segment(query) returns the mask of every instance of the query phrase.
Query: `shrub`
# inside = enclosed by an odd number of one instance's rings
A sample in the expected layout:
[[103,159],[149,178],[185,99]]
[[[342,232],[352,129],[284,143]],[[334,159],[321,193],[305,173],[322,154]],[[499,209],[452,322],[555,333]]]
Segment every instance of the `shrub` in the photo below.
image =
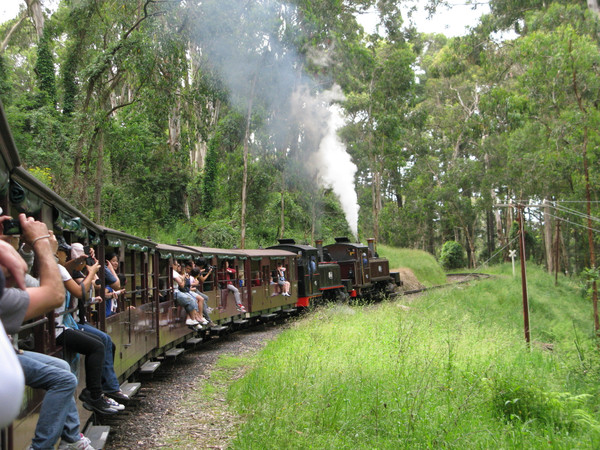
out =
[[443,246],[440,257],[440,263],[444,269],[449,270],[458,268],[465,267],[466,263],[464,252],[464,250],[461,244],[455,241],[446,241]]

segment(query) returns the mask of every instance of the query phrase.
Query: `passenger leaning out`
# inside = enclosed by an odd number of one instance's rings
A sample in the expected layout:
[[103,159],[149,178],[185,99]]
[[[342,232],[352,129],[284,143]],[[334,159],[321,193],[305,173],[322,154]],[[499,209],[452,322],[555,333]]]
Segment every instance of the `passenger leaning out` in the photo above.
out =
[[[221,289],[226,289],[234,294],[237,310],[244,313],[247,312],[241,300],[241,295],[237,287],[233,285],[232,279],[235,280],[236,269],[229,267],[229,263],[228,260],[223,260],[218,275]],[[226,295],[225,297],[225,304],[220,305],[219,309],[221,312],[225,310],[226,302]]]
[[278,262],[276,271],[277,275],[277,283],[281,290],[281,294],[284,296],[290,296],[289,290],[291,285],[289,281],[286,280],[285,273],[286,269],[282,262]]

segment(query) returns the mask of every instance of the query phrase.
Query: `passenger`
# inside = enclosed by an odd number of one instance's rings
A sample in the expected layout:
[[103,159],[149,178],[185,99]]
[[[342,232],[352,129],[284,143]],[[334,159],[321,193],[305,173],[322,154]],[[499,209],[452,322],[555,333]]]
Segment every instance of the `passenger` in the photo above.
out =
[[55,331],[56,342],[63,347],[63,352],[71,352],[85,355],[86,388],[82,392],[79,397],[85,408],[104,414],[113,414],[123,409],[124,406],[105,396],[102,387],[102,376],[105,362],[107,359],[105,353],[105,344],[100,337],[87,331],[80,330],[78,325],[72,315],[64,312],[71,307],[71,300],[81,297],[91,289],[94,278],[101,266],[96,260],[94,266],[88,266],[88,274],[81,284],[76,283],[64,265],[72,247],[65,243],[60,243],[57,253],[59,261],[59,268],[64,285],[67,290],[63,306],[55,310],[58,315]]
[[115,290],[119,290],[121,287],[117,273],[119,264],[118,253],[112,252],[107,255],[105,263],[105,284]]
[[272,287],[273,291],[271,295],[272,297],[275,296],[279,295],[282,293],[281,286],[279,286],[278,281],[278,276],[277,271],[276,269],[271,271],[270,284],[271,288]]
[[[126,293],[125,285],[127,281],[125,276],[121,274],[118,274],[119,281],[122,288],[116,291],[110,286],[106,286],[105,293],[106,304],[105,307],[105,313],[107,318],[114,314],[118,311],[118,301],[120,296]],[[136,309],[132,306],[128,308]]]
[[190,274],[191,288],[192,292],[196,295],[202,297],[202,313],[204,318],[207,322],[206,325],[212,327],[217,325],[210,319],[210,314],[212,310],[208,305],[209,297],[200,290],[206,280],[212,272],[212,266],[208,265],[205,259],[201,258],[198,262],[200,266],[192,268],[189,273]]
[[[221,264],[221,269],[218,274],[222,289],[226,289],[233,292],[236,304],[236,309],[240,312],[246,313],[246,310],[241,300],[241,296],[239,290],[232,284],[231,277],[236,275],[236,270],[229,267],[229,263],[228,260],[223,260]],[[220,312],[225,310],[225,305],[221,305],[219,308]]]
[[197,299],[185,291],[185,278],[183,274],[183,270],[181,265],[179,262],[175,261],[173,265],[173,285],[175,301],[186,310],[187,318],[185,324],[193,327],[197,330],[201,330],[202,326],[200,322],[197,318],[200,317]]
[[289,297],[290,295],[289,291],[291,285],[289,281],[286,280],[285,273],[286,269],[282,261],[277,264],[277,283],[281,290],[281,295]]
[[310,256],[309,262],[308,263],[308,267],[309,275],[314,275],[315,273],[316,275],[317,267],[315,260],[315,256]]
[[[57,358],[33,352],[20,352],[18,356],[28,386],[47,390],[41,407],[33,441],[30,448],[37,449],[53,448],[57,440],[61,438],[60,449],[75,448],[86,450],[93,450],[89,440],[80,433],[80,423],[74,396],[77,385],[77,378],[70,372],[68,363]],[[65,291],[60,278],[60,273],[53,256],[56,252],[57,242],[53,235],[42,222],[38,222],[21,215],[22,237],[28,247],[32,249],[38,262],[40,280],[36,282],[37,286],[28,288],[24,291],[17,289],[6,289],[0,300],[0,319],[10,333],[17,333],[22,321],[37,317],[60,306],[64,298]],[[20,285],[24,273],[17,273],[16,266],[20,272],[22,261],[14,265],[14,255],[4,241],[0,241],[0,264],[10,271],[13,279]],[[2,396],[2,414],[10,410],[10,401]],[[2,387],[10,387],[10,378],[2,377]],[[22,390],[15,389],[14,394],[19,395],[19,405],[22,399]]]
[[[130,400],[128,396],[121,391],[119,382],[114,369],[114,356],[116,348],[109,335],[86,322],[85,313],[85,308],[88,303],[96,303],[102,301],[102,297],[95,297],[93,288],[100,266],[92,255],[85,254],[83,245],[79,243],[73,243],[71,249],[71,260],[82,261],[75,269],[72,275],[73,279],[77,286],[74,285],[69,282],[66,286],[72,297],[76,297],[79,301],[80,307],[78,328],[97,337],[103,342],[104,348],[104,362],[102,370],[102,390],[107,397],[116,401],[113,405],[116,409],[120,410],[119,403],[126,403]],[[95,262],[90,267],[87,262]]]

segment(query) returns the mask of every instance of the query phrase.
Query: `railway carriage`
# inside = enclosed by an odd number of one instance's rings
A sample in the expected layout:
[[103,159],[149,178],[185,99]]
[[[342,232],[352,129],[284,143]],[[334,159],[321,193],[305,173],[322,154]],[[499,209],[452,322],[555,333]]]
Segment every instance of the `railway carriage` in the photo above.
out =
[[298,283],[298,301],[296,306],[301,307],[313,306],[323,300],[344,299],[347,295],[349,285],[344,283],[341,278],[340,266],[334,263],[327,262],[323,262],[322,247],[317,248],[304,244],[298,244],[292,239],[280,239],[278,245],[269,247],[271,249],[280,249],[292,252],[298,255],[297,275]]

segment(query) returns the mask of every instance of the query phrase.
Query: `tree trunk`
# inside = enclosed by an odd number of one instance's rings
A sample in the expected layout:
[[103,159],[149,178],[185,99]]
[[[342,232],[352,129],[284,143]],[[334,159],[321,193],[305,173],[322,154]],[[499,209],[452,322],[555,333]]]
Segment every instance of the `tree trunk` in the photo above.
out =
[[18,29],[23,22],[26,17],[26,14],[22,14],[8,32],[4,39],[0,45],[0,53],[3,53],[6,49],[7,46],[10,41],[10,39],[12,36]]
[[284,238],[285,232],[285,203],[284,194],[283,175],[283,171],[282,173],[282,186],[280,202],[280,238]]
[[40,2],[39,0],[25,0],[26,5],[33,22],[39,39],[43,36],[44,23],[44,18]]
[[[590,267],[593,271],[596,269],[594,235],[593,235],[591,213],[591,192],[587,154],[588,136],[588,130],[587,125],[584,128],[584,136],[582,157],[583,157],[586,197],[587,226],[588,230],[588,241],[590,256]],[[597,283],[594,277],[592,284],[592,295],[595,332],[598,337],[600,334],[600,323],[598,309],[598,294]]]
[[169,114],[168,121],[169,137],[168,142],[171,153],[175,154],[180,149],[181,123],[181,105],[180,94],[179,90],[176,94],[177,100],[171,110]]
[[600,9],[597,0],[587,0],[587,3],[588,9],[594,13],[598,16],[600,16]]
[[373,203],[372,207],[373,217],[373,236],[377,243],[379,240],[379,220],[380,212],[382,208],[381,193],[381,174],[377,165],[377,157],[375,157],[375,163],[373,167],[373,184],[372,189]]
[[552,247],[553,240],[552,236],[553,232],[553,227],[552,220],[550,214],[550,210],[549,205],[544,198],[543,204],[544,204],[543,210],[544,220],[544,240],[546,259],[547,271],[552,274],[554,270],[553,257],[553,245]]
[[98,151],[96,165],[94,188],[95,189],[94,202],[94,209],[96,222],[102,224],[101,212],[102,214],[101,205],[101,196],[103,184],[102,182],[103,178],[103,163],[104,141],[104,133],[101,129],[99,133],[100,134],[98,142]]

